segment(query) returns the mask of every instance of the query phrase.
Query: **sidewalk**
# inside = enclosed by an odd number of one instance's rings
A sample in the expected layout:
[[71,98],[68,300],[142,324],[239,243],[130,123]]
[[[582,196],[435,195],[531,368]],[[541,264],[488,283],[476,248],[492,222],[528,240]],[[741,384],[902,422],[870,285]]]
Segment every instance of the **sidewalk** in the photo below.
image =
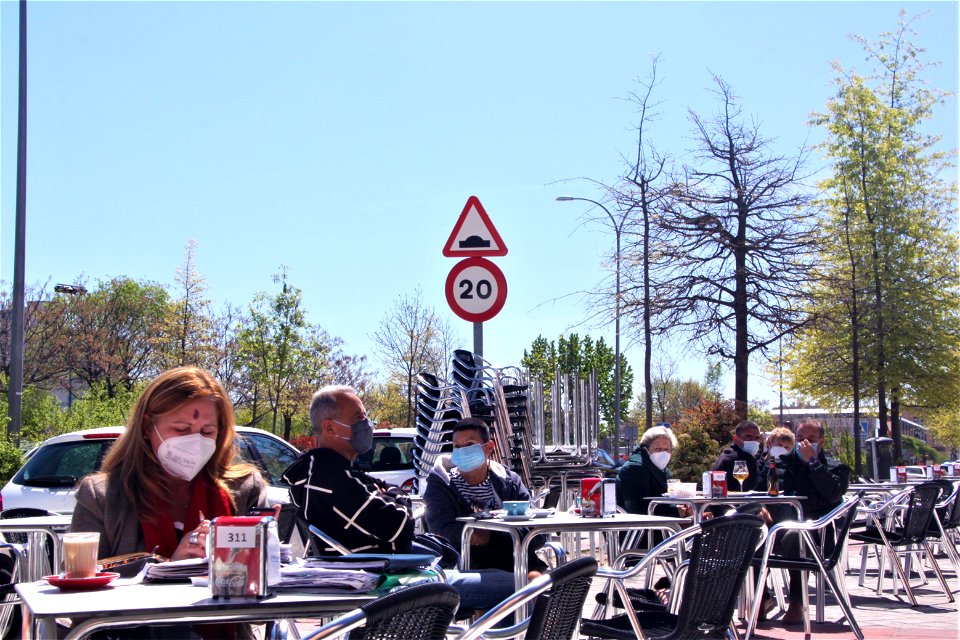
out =
[[[871,557],[864,587],[858,586],[859,546],[851,545],[850,554],[851,572],[845,576],[845,583],[853,605],[854,615],[864,634],[866,640],[929,640],[960,640],[960,609],[956,600],[960,598],[960,582],[948,558],[942,557],[937,558],[956,601],[950,603],[932,571],[926,571],[928,583],[922,586],[916,572],[910,582],[919,604],[912,608],[902,590],[895,596],[890,593],[890,578],[884,580],[885,592],[878,597],[875,592],[876,580],[876,563]],[[812,623],[812,633],[809,639],[844,640],[855,638],[834,598],[828,592],[823,624]],[[776,609],[770,614],[770,620],[761,623],[752,637],[758,640],[806,640],[802,625],[786,627],[778,622],[783,612]],[[320,620],[300,620],[296,625],[303,636],[320,626]],[[584,608],[585,615],[590,615],[594,606],[593,592],[601,588],[600,581],[596,580]],[[746,630],[746,622],[740,621],[737,626],[742,638]],[[811,607],[815,601],[813,587],[815,580],[811,579]]]
[[[885,590],[879,597],[875,591],[877,579],[876,563],[870,559],[864,587],[858,586],[859,546],[851,545],[850,554],[851,572],[845,576],[845,583],[850,596],[854,615],[867,640],[876,640],[892,638],[903,640],[922,640],[926,639],[953,640],[960,638],[960,609],[956,600],[960,597],[960,583],[949,560],[945,557],[938,557],[938,561],[955,599],[954,603],[949,602],[932,570],[924,572],[929,583],[922,585],[918,574],[914,573],[911,582],[919,606],[911,607],[905,593],[901,590],[896,596],[890,593],[891,580],[886,578],[883,584]],[[812,638],[840,639],[855,638],[834,598],[828,593],[825,610],[825,623],[812,625]],[[760,640],[801,640],[805,638],[802,625],[786,627],[778,623],[781,612],[775,610],[771,615],[771,620],[760,624],[753,638]],[[737,625],[741,632],[745,632],[746,624]],[[811,588],[811,605],[815,598]]]

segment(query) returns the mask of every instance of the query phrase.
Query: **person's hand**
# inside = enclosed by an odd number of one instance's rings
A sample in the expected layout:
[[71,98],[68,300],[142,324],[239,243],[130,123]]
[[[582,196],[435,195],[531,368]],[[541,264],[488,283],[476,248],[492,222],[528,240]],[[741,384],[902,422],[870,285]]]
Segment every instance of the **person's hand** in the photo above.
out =
[[202,520],[196,529],[184,535],[170,559],[173,560],[179,560],[191,558],[201,558],[206,557],[206,549],[207,537],[210,531],[210,520]]
[[773,524],[772,516],[770,514],[768,510],[764,507],[759,511],[758,515],[768,526]]
[[474,530],[471,535],[470,544],[473,546],[484,546],[489,544],[490,538],[490,531],[486,530]]
[[797,450],[799,455],[804,462],[809,462],[816,454],[816,448],[807,440],[803,440],[797,444]]
[[679,517],[690,517],[694,514],[692,509],[689,505],[681,504],[677,506]]

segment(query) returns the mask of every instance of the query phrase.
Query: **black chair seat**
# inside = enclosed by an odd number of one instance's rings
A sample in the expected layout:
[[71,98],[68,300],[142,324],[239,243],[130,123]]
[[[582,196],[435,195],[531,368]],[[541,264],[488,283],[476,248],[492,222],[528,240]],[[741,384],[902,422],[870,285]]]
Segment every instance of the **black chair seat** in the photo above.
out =
[[[581,624],[581,636],[596,637],[618,640],[637,640],[627,614],[620,614],[602,621],[596,621],[584,619]],[[645,634],[647,638],[656,638],[669,636],[676,630],[678,623],[678,616],[665,612],[651,612],[638,612]],[[727,627],[717,630],[697,634],[696,638],[725,638]]]
[[[819,566],[813,558],[799,558],[783,556],[777,556],[771,555],[768,559],[768,567],[771,569],[777,569],[819,572]],[[751,563],[753,567],[759,568],[761,564],[762,558],[755,557]]]
[[[884,541],[876,527],[867,527],[867,528],[850,532],[850,539],[865,543],[883,545]],[[895,547],[922,542],[905,536],[902,529],[896,529],[884,532],[890,545]]]
[[[650,589],[632,588],[628,588],[627,591],[630,601],[635,610],[656,611],[665,611],[667,607],[660,599],[655,590]],[[596,594],[595,599],[598,604],[606,605],[608,599],[606,590]],[[614,592],[614,606],[618,608],[624,608],[624,604],[619,592]]]

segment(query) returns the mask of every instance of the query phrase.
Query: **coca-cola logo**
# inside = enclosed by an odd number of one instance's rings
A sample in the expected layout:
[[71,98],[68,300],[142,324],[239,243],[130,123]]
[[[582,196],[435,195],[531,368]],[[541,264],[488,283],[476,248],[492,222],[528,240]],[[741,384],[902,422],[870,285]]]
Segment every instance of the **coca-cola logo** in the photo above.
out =
[[233,595],[244,595],[246,584],[246,575],[239,573],[229,573],[225,575],[219,575],[215,577],[214,582],[215,589],[218,594]]

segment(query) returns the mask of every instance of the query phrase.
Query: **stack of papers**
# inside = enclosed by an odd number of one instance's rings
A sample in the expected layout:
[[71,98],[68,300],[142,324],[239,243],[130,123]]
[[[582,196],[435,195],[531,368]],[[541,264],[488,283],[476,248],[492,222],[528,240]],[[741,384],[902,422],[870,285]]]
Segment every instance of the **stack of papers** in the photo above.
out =
[[206,575],[208,571],[208,558],[191,558],[182,560],[147,565],[145,579],[147,581],[179,581],[188,580],[192,577]]
[[334,569],[360,569],[379,572],[413,571],[430,567],[436,563],[439,558],[428,554],[375,554],[356,553],[339,556],[308,557],[304,559],[304,566],[308,567]]
[[274,587],[278,591],[290,591],[320,593],[343,593],[368,592],[376,588],[384,578],[380,575],[360,570],[342,569],[333,569],[307,566],[303,562],[282,566],[280,571],[281,577],[280,583]]

